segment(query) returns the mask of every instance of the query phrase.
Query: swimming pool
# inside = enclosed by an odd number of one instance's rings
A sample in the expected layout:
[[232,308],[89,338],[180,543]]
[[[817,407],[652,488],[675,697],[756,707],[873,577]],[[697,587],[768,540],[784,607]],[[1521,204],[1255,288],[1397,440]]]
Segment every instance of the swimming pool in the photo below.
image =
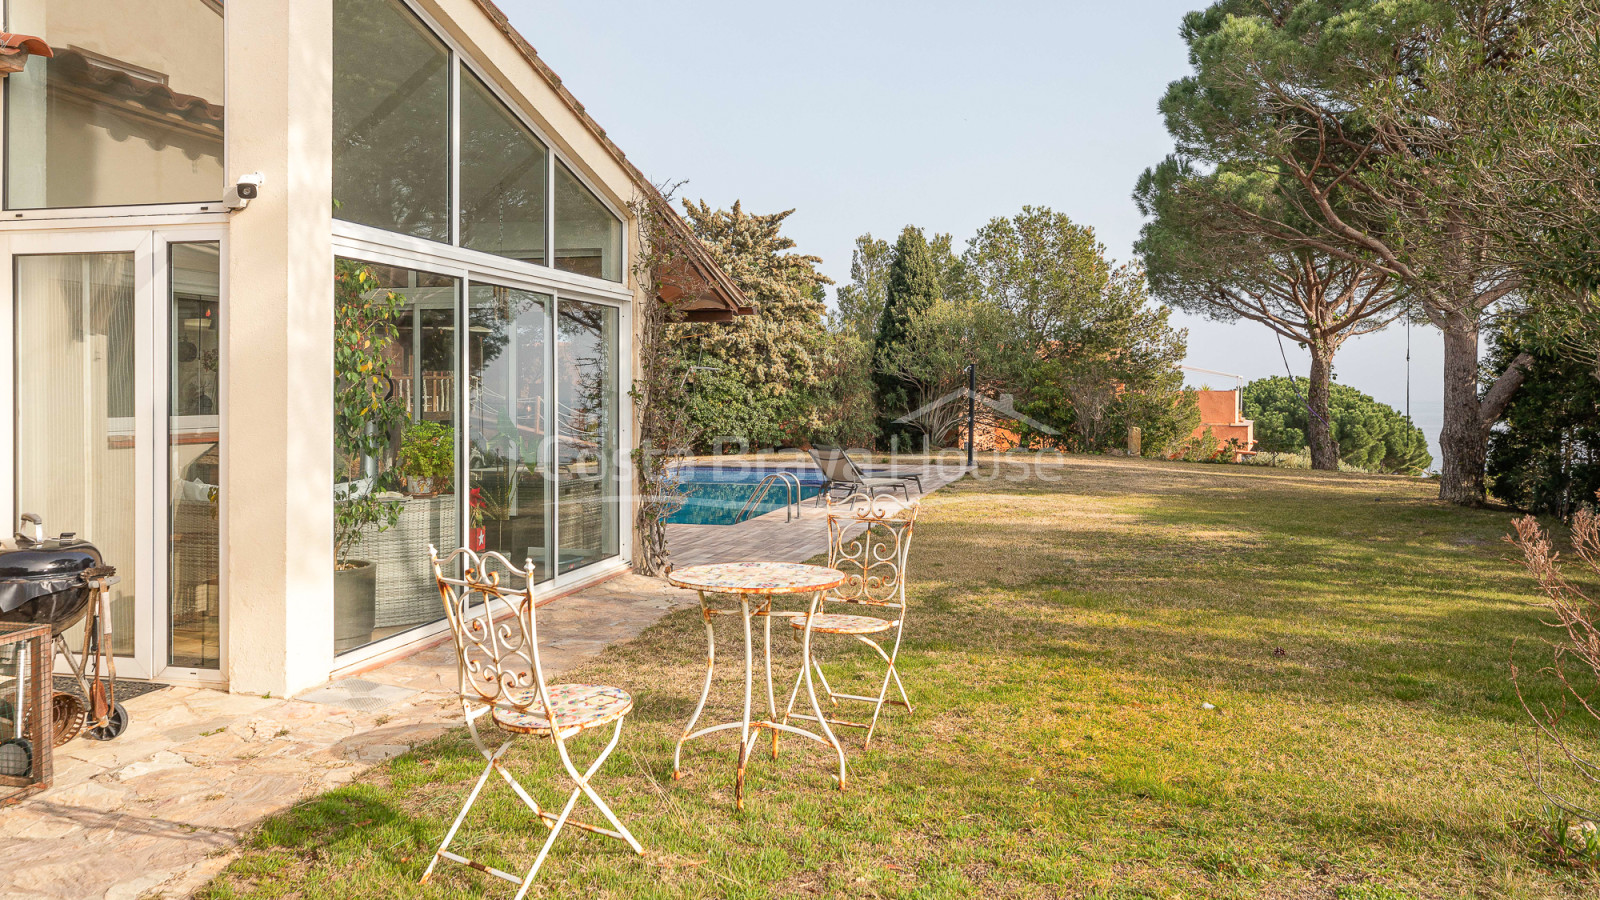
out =
[[[681,480],[680,489],[686,496],[684,506],[665,520],[672,524],[732,525],[741,510],[754,494],[761,480],[777,471],[788,471],[800,481],[802,501],[816,498],[825,480],[817,469],[787,468],[751,468],[747,469],[693,466],[678,470]],[[790,493],[780,485],[775,484],[747,518],[782,509]]]

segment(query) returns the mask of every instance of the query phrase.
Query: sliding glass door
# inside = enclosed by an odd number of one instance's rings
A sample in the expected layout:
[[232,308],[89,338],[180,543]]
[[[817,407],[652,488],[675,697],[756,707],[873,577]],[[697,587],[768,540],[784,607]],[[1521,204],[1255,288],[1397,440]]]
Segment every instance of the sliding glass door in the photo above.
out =
[[557,362],[560,375],[557,387],[559,512],[560,571],[565,572],[595,563],[619,553],[617,488],[618,452],[618,309],[601,304],[565,299],[559,304]]
[[49,534],[71,533],[94,544],[122,578],[111,594],[112,645],[121,675],[217,678],[222,667],[221,522],[223,300],[221,240],[214,230],[167,234],[152,231],[12,236],[0,242],[8,252],[13,411],[11,519],[29,511],[41,515]]
[[340,258],[335,265],[334,483],[331,487],[335,528],[334,652],[343,654],[444,618],[428,555],[429,545],[446,552],[460,545],[457,453],[459,279],[418,269]]
[[414,268],[395,264],[405,254],[386,254],[387,264],[340,256],[335,263],[335,482],[332,486],[335,652],[349,659],[395,646],[407,631],[435,626],[444,615],[427,561],[429,545],[445,552],[464,545],[480,553],[497,552],[538,584],[621,555],[618,485],[625,320],[621,307],[568,297],[511,278],[478,280],[472,271],[417,259]]
[[548,319],[552,298],[544,294],[488,284],[475,284],[469,290],[470,322],[467,351],[470,366],[468,431],[473,544],[475,550],[499,552],[519,568],[529,563],[536,582],[554,577],[550,554],[554,545],[553,486],[549,465],[548,375],[550,346]]

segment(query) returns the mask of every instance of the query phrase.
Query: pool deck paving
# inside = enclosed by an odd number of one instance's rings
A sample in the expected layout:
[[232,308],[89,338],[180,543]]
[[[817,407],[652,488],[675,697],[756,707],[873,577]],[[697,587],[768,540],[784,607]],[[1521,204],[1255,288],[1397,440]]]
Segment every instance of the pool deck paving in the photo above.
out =
[[[235,694],[208,688],[174,686],[128,700],[130,724],[124,735],[109,743],[77,739],[56,750],[53,788],[0,811],[0,898],[38,900],[186,898],[228,864],[240,842],[266,817],[349,782],[370,768],[461,725],[453,644],[443,638],[401,659],[292,698]],[[693,593],[674,589],[663,580],[625,573],[567,596],[540,610],[540,627],[546,671],[556,677],[611,645],[634,638],[670,611],[696,603]],[[669,525],[668,538],[675,565],[744,560],[802,561],[827,550],[825,511],[807,503],[799,520],[786,522],[782,509],[734,526]],[[964,467],[921,467],[928,493],[961,477]]]

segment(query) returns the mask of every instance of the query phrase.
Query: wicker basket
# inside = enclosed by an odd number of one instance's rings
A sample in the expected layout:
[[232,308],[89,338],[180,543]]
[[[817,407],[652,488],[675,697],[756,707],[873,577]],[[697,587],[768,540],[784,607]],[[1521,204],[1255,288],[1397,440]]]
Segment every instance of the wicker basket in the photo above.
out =
[[443,554],[460,546],[457,497],[453,494],[430,498],[408,498],[395,526],[380,532],[374,527],[368,527],[354,555],[375,562],[377,586],[375,627],[379,629],[420,625],[443,618],[444,611],[428,560],[428,547],[431,543]]

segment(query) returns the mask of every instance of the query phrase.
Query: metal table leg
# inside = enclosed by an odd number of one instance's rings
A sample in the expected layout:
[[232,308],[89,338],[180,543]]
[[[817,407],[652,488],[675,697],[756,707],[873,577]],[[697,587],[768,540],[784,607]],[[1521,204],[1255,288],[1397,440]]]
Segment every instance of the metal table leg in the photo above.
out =
[[[740,739],[736,776],[736,803],[739,809],[744,809],[744,782],[749,759],[762,729],[771,730],[773,740],[773,757],[777,757],[778,732],[788,732],[832,747],[839,761],[839,785],[842,790],[846,783],[844,750],[823,717],[810,676],[810,629],[805,633],[802,665],[807,667],[805,681],[814,711],[821,724],[822,735],[787,723],[787,714],[779,721],[774,684],[772,680],[770,597],[759,597],[757,609],[752,610],[750,595],[738,594],[745,644],[745,670],[742,714],[739,720],[695,728],[709,699],[715,664],[715,647],[713,617],[718,614],[731,615],[733,610],[712,610],[705,591],[700,591],[702,614],[707,630],[707,671],[699,701],[675,747],[673,762],[673,778],[682,779],[681,748],[688,741],[714,732],[739,729]],[[754,638],[751,619],[758,616],[763,619],[764,670],[769,711],[767,720],[752,721],[751,713],[754,700]],[[822,592],[813,593],[810,605],[811,614],[815,614]]]

